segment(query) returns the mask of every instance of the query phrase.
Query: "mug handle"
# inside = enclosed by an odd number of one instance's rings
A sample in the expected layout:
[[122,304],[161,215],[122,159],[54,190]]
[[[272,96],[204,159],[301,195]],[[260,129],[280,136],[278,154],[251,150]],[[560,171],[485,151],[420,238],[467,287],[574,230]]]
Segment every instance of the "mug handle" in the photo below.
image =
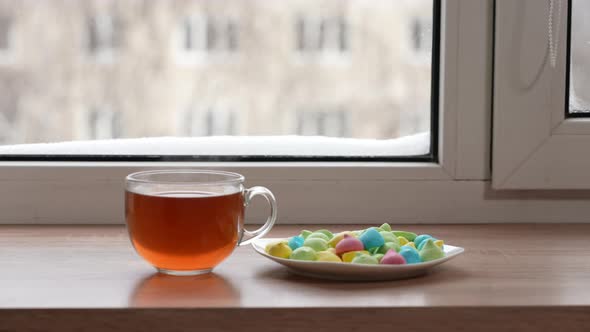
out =
[[246,208],[252,199],[254,197],[258,195],[262,196],[266,199],[270,206],[270,214],[266,221],[264,225],[258,229],[254,231],[249,231],[244,228],[242,238],[240,241],[239,245],[246,245],[250,243],[254,240],[263,236],[268,233],[273,226],[277,218],[277,205],[276,200],[274,196],[270,190],[264,187],[256,186],[245,190],[245,196],[244,204]]

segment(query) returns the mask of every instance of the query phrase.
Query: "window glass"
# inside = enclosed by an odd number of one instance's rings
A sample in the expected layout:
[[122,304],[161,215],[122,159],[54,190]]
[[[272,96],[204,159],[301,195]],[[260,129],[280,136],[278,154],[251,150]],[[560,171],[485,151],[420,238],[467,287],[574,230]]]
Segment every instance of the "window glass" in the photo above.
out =
[[[439,41],[433,23],[438,20],[440,2],[433,0],[317,1],[289,0],[277,2],[268,0],[106,1],[78,0],[12,1],[10,7],[0,7],[0,51],[14,44],[14,62],[0,64],[0,128],[11,128],[2,131],[0,153],[37,153],[26,144],[72,142],[77,140],[190,138],[198,148],[210,136],[241,136],[240,142],[248,142],[248,138],[268,137],[265,142],[284,144],[285,148],[271,147],[272,155],[323,154],[312,149],[304,151],[295,147],[299,136],[330,137],[329,144],[344,144],[342,150],[321,146],[323,150],[350,156],[380,154],[384,156],[401,155],[393,148],[401,138],[418,145],[412,154],[431,156],[432,124],[437,105],[436,86],[438,54],[433,53],[433,45]],[[346,144],[373,145],[375,149],[347,150]],[[266,154],[265,145],[258,145],[256,151],[244,150],[241,154]],[[112,154],[135,154],[134,150],[114,149]],[[191,149],[191,155],[199,154],[199,150]]]
[[579,116],[590,116],[590,79],[590,1],[584,0],[572,0],[571,6],[570,53],[570,71],[569,94],[569,114]]

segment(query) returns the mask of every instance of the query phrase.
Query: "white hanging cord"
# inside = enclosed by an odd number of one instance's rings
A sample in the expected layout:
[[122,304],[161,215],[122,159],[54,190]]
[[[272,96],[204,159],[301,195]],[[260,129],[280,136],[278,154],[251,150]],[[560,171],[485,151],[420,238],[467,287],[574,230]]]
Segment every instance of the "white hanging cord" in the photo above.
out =
[[[548,37],[549,49],[550,63],[552,68],[556,67],[558,47],[559,47],[559,30],[561,25],[562,9],[562,0],[549,0],[549,6],[548,29]],[[557,1],[557,12],[556,19],[554,25],[555,9],[555,1]]]

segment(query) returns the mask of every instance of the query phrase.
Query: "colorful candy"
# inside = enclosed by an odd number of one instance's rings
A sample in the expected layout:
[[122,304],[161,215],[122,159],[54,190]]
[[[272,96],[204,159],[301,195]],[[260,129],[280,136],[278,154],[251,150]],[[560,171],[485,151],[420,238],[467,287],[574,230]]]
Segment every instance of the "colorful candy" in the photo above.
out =
[[317,253],[317,261],[328,262],[342,262],[341,258],[335,254],[329,251],[321,251]]
[[299,248],[295,250],[291,253],[290,259],[297,260],[309,261],[313,261],[317,260],[317,254],[315,250],[309,247],[304,247]]
[[439,248],[444,249],[444,241],[442,240],[438,240],[434,241],[434,244],[439,247]]
[[265,248],[267,253],[272,256],[282,258],[288,259],[291,255],[292,254],[292,250],[288,244],[286,242],[282,241],[283,242],[272,243],[270,244]]
[[336,252],[335,248],[331,248],[331,247],[325,250],[328,252],[332,252],[330,253],[336,254]]
[[343,239],[337,244],[335,248],[338,255],[341,255],[346,252],[364,250],[364,246],[362,242],[358,239],[354,237],[347,234],[345,234]]
[[361,264],[376,265],[374,264],[393,265],[415,264],[439,259],[445,256],[443,240],[439,240],[428,234],[418,235],[414,233],[405,231],[392,231],[389,224],[385,223],[378,227],[372,227],[362,230],[346,231],[335,234],[326,229],[322,229],[314,231],[304,230],[298,235],[277,242],[269,243],[264,250],[271,256],[287,259],[307,261]]
[[387,242],[382,246],[376,249],[375,253],[384,254],[386,254],[389,250],[393,250],[397,252],[400,250],[400,246],[398,244],[391,242]]
[[359,240],[363,243],[365,249],[369,250],[369,249],[378,247],[382,246],[385,242],[384,238],[381,235],[375,228],[368,228],[364,233],[359,236]]
[[[417,250],[419,251],[423,248],[427,241],[425,240],[421,242],[420,245],[417,246]],[[438,240],[433,237],[432,237],[428,239],[431,239],[434,244],[435,242],[435,246]],[[439,247],[443,248],[440,246],[439,246]]]
[[322,230],[315,231],[314,233],[321,233],[327,236],[329,241],[331,239],[334,237],[334,234],[328,230],[324,229],[320,229]]
[[392,231],[391,226],[387,223],[382,224],[379,228],[382,232],[383,231],[391,232]]
[[432,238],[432,236],[427,234],[424,234],[417,236],[413,241],[418,249],[421,249],[420,244],[427,239]]
[[392,231],[393,234],[398,237],[401,236],[407,239],[408,241],[413,242],[417,236],[417,234],[412,232],[402,231],[394,231],[396,230]]
[[306,240],[314,238],[319,238],[325,240],[327,242],[331,239],[326,235],[324,233],[316,232],[315,232],[311,234],[304,240]]
[[342,259],[343,262],[348,263],[352,262],[352,261],[357,255],[358,254],[365,254],[369,255],[370,254],[368,251],[362,250],[360,251],[353,251],[347,252],[341,255]]
[[393,250],[389,250],[383,257],[380,262],[380,264],[386,264],[397,265],[406,264],[406,261],[404,257]]
[[311,235],[303,242],[303,247],[309,247],[315,250],[316,251],[322,251],[327,250],[329,246],[327,241],[321,238],[312,238]]
[[439,247],[435,245],[433,240],[429,238],[429,239],[425,240],[425,244],[423,245],[421,250],[419,252],[421,261],[426,262],[444,257],[444,253],[442,249]]
[[354,236],[352,232],[342,232],[333,236],[331,240],[328,242],[331,247],[335,248],[338,243],[343,239],[344,239],[344,235],[348,234],[350,236]]
[[302,246],[303,246],[304,240],[304,238],[300,236],[294,236],[290,238],[289,237],[288,243],[289,247],[293,250],[294,250]]
[[379,264],[378,260],[374,257],[370,255],[366,254],[357,254],[352,261],[352,263],[357,264],[371,264],[369,265]]
[[411,264],[420,263],[421,259],[419,253],[414,247],[406,245],[407,246],[402,246],[400,251],[399,253],[405,260],[407,264]]
[[397,239],[398,237],[398,242],[400,246],[402,246],[408,244],[410,241],[404,237],[402,236],[398,236]]
[[304,239],[306,239],[310,234],[311,236],[312,232],[308,230],[303,230],[300,234],[300,236]]
[[399,240],[398,239],[393,233],[385,231],[378,232],[382,237],[385,243],[390,242],[394,243],[399,244]]

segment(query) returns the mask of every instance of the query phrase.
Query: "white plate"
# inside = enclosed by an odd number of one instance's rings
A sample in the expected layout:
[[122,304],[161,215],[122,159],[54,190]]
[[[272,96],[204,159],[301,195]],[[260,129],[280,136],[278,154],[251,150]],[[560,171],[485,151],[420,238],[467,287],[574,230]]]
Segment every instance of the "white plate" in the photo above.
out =
[[265,246],[270,242],[275,242],[283,239],[277,238],[264,238],[253,241],[252,245],[255,251],[261,255],[287,267],[294,273],[310,277],[337,280],[351,280],[358,281],[381,280],[392,280],[408,278],[418,276],[426,273],[435,266],[450,260],[464,252],[464,248],[444,244],[445,257],[432,261],[414,264],[400,265],[368,265],[347,263],[303,261],[285,259],[276,257],[269,255],[265,252]]

